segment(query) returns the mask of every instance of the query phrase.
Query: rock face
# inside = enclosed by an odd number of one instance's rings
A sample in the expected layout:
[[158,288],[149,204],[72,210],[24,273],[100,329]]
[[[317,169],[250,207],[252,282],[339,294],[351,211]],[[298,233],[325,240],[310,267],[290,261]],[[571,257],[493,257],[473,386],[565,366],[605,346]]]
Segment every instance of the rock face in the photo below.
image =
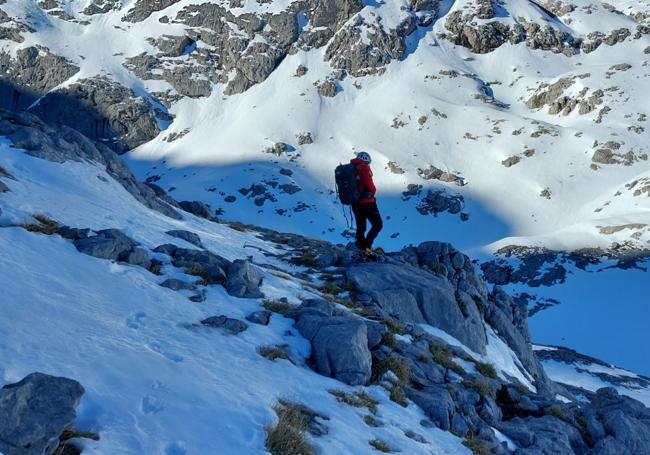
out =
[[84,392],[83,387],[76,381],[65,378],[51,376],[40,373],[32,373],[18,383],[6,385],[0,390],[0,452],[6,455],[31,454],[35,455],[52,454],[59,444],[59,437],[64,429],[71,427],[76,417],[75,410]]
[[79,68],[63,58],[50,53],[48,49],[40,47],[29,47],[17,50],[15,58],[4,52],[0,52],[0,108],[20,111],[26,109],[37,99],[78,72]]
[[349,280],[359,292],[369,295],[382,311],[401,322],[420,323],[425,322],[448,332],[476,352],[484,353],[487,340],[478,308],[471,298],[463,302],[465,315],[456,299],[454,289],[449,282],[433,273],[425,274],[419,269],[411,266],[392,264],[361,264],[348,269],[347,274]]
[[324,375],[333,377],[350,385],[366,385],[370,379],[372,362],[369,346],[368,331],[366,324],[362,319],[348,316],[337,316],[332,304],[322,300],[307,300],[289,315],[296,321],[296,328],[300,331],[301,335],[312,343],[312,354],[311,359],[316,371]]
[[23,149],[31,156],[59,163],[67,161],[80,161],[87,160],[105,166],[106,172],[138,200],[146,206],[172,218],[181,219],[180,215],[167,203],[158,198],[152,189],[142,183],[138,182],[125,163],[110,148],[98,143],[94,143],[77,131],[64,125],[54,128],[46,124],[36,116],[26,113],[18,113],[0,109],[0,134],[5,135],[12,141],[16,148]]
[[123,153],[154,138],[160,132],[154,110],[147,100],[137,98],[130,89],[104,78],[82,80],[69,86],[49,93],[31,110],[45,121],[54,124],[63,124],[74,128],[92,140],[101,140],[118,153]]

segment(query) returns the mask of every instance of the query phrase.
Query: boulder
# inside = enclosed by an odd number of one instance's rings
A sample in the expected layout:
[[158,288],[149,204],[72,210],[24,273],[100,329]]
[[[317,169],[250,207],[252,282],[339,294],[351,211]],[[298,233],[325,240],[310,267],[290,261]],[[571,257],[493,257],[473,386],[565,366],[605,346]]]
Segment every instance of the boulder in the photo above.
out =
[[206,274],[206,278],[214,282],[225,282],[226,278],[226,272],[230,267],[230,261],[209,251],[192,249],[176,248],[172,257],[172,264],[176,267],[202,269]]
[[451,420],[455,412],[455,405],[453,400],[447,389],[443,386],[430,386],[425,387],[420,390],[416,390],[411,388],[408,389],[408,397],[420,407],[429,417],[434,424],[439,428],[448,432],[451,428]]
[[257,311],[250,314],[246,316],[246,320],[253,323],[261,325],[268,325],[270,321],[271,316],[272,312],[265,310]]
[[202,320],[200,324],[210,327],[222,329],[231,334],[235,335],[240,333],[244,331],[248,328],[248,325],[242,321],[224,316],[223,314],[219,316],[215,316]]
[[148,270],[151,265],[151,261],[147,252],[147,251],[141,248],[136,248],[125,255],[124,261],[130,264],[142,267]]
[[263,280],[258,270],[247,260],[235,260],[228,269],[226,285],[225,286],[228,293],[233,296],[243,298],[263,298],[264,294],[259,289]]
[[52,376],[41,373],[32,373],[17,383],[6,385],[0,390],[0,453],[7,455],[16,455],[20,454],[33,455],[52,454],[59,444],[59,437],[63,430],[72,426],[76,416],[75,410],[84,392],[84,388],[76,381],[65,378]]
[[304,338],[311,342],[312,350],[311,358],[314,369],[321,374],[335,378],[350,385],[366,385],[370,379],[372,362],[369,346],[367,324],[360,318],[336,314],[332,304],[323,300],[312,299],[303,301],[300,307],[287,314],[296,321],[296,327]]
[[346,270],[348,280],[353,284],[358,292],[370,295],[379,307],[384,306],[393,316],[403,322],[420,323],[424,322],[441,329],[455,337],[476,352],[485,353],[487,340],[482,320],[477,312],[465,316],[456,300],[453,287],[446,279],[422,269],[403,264],[373,263],[366,263],[353,266]]
[[200,238],[197,234],[189,231],[183,230],[171,230],[166,232],[166,234],[186,241],[200,248],[204,248]]
[[107,230],[98,231],[96,235],[72,241],[79,252],[99,258],[105,259],[126,261],[130,252],[132,252],[137,243],[117,229],[105,229]]

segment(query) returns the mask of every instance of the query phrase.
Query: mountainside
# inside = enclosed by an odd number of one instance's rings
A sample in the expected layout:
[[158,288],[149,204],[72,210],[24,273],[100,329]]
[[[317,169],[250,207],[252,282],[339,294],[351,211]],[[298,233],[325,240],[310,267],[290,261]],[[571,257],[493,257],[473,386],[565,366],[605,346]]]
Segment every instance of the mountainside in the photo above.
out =
[[[5,136],[0,147],[0,240],[5,258],[0,262],[3,289],[0,355],[2,381],[7,385],[0,392],[0,451],[6,455],[51,452],[56,449],[100,453],[274,453],[416,453],[573,454],[646,453],[650,448],[650,411],[647,407],[650,380],[571,351],[531,345],[525,304],[515,302],[500,287],[488,288],[470,259],[447,243],[430,241],[367,261],[352,248],[251,226],[218,223],[200,204],[179,203],[138,183],[114,152],[65,127],[51,127],[33,116],[0,110],[0,129]],[[558,379],[548,377],[535,352],[550,352],[541,357]],[[599,373],[598,382],[586,380],[590,373]]]
[[[366,453],[373,437],[404,453],[461,453],[475,441],[499,453],[645,453],[647,412],[602,386],[649,405],[650,187],[648,109],[650,86],[650,2],[571,0],[82,0],[0,0],[0,276],[6,324],[1,323],[0,374],[3,383],[17,382],[35,370],[77,379],[87,389],[74,424],[101,433],[101,443],[84,442],[88,451],[143,453],[256,453],[264,450],[266,425],[297,410],[277,400],[304,403],[300,417],[319,453]],[[366,264],[345,246],[352,234],[352,214],[337,202],[332,170],[362,150],[370,153],[384,227],[377,243],[388,252],[378,264]],[[361,399],[327,392],[333,388],[356,394],[328,376],[350,384],[374,384],[362,389],[381,404],[378,418],[335,405]],[[339,374],[326,341],[341,336],[355,340],[354,367]],[[25,383],[0,391],[0,405],[24,388],[55,387],[49,377],[27,376]],[[288,315],[271,315],[270,325],[242,322],[263,303]],[[83,389],[65,381],[60,394],[77,403]],[[569,435],[556,446],[536,433]],[[209,410],[195,420],[196,403],[207,401]],[[0,444],[16,430],[0,427]],[[480,368],[494,363],[496,378]],[[247,327],[234,338],[220,334]],[[267,312],[252,318],[269,323]]]

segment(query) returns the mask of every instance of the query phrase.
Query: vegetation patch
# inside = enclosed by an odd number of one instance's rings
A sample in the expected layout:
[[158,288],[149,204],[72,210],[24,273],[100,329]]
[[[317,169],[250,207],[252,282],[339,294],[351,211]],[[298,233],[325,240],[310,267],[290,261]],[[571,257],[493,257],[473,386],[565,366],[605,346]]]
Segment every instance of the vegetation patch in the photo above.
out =
[[265,430],[267,434],[265,444],[266,449],[273,455],[316,455],[314,450],[307,438],[306,433],[308,423],[303,415],[303,407],[298,404],[282,401],[273,408],[278,418],[278,422],[272,426],[268,426]]
[[336,389],[332,389],[327,391],[336,398],[340,402],[358,408],[367,408],[374,415],[377,411],[378,402],[368,394],[362,391],[358,391],[353,393],[349,393]]
[[290,311],[295,308],[294,305],[290,304],[286,298],[279,299],[265,299],[262,303],[262,307],[269,311],[280,314],[285,315]]
[[491,455],[492,452],[488,443],[485,441],[478,439],[475,435],[471,434],[463,440],[463,445],[470,449],[474,455]]
[[498,376],[495,368],[492,363],[477,361],[476,360],[475,365],[476,369],[479,373],[488,378],[497,379]]
[[399,335],[404,335],[408,332],[405,326],[399,322],[395,320],[391,319],[386,319],[381,322],[387,327],[387,328],[391,333]]
[[1,164],[0,166],[0,177],[4,177],[12,179],[14,179],[13,175],[4,167]]
[[59,223],[44,215],[40,214],[35,214],[31,217],[37,222],[33,223],[20,224],[17,226],[21,227],[30,232],[42,233],[46,235],[52,235],[58,233],[60,229]]
[[336,285],[334,282],[330,281],[326,281],[323,285],[318,288],[320,292],[328,294],[335,296],[343,292],[343,289]]
[[390,399],[404,407],[408,405],[405,388],[409,383],[410,379],[411,369],[407,362],[401,357],[394,355],[379,361],[373,362],[373,380],[377,382],[381,381],[386,372],[391,371],[396,377],[389,381],[393,384],[390,390]]
[[369,441],[369,445],[373,447],[375,449],[381,452],[386,453],[391,453],[393,452],[389,445],[385,442],[379,439],[374,439]]
[[316,267],[317,265],[316,258],[314,254],[308,251],[302,251],[301,255],[292,257],[290,260],[291,263],[302,266],[309,267]]
[[451,370],[458,374],[462,376],[466,374],[465,370],[461,366],[454,362],[453,357],[453,353],[449,347],[445,345],[433,343],[430,348],[430,351],[435,361],[447,369]]
[[366,424],[371,427],[382,427],[383,423],[371,414],[370,414],[363,416],[363,419]]
[[483,396],[489,396],[493,398],[496,396],[496,391],[487,381],[480,379],[475,380],[469,379],[465,379],[462,383],[465,387],[470,388],[476,391]]
[[222,284],[223,282],[222,280],[216,279],[210,276],[208,270],[204,267],[197,265],[192,266],[185,269],[185,273],[188,275],[200,277],[201,279],[199,283],[200,285],[209,286],[209,285]]
[[274,361],[278,359],[282,359],[289,360],[288,356],[282,346],[275,345],[277,346],[262,346],[258,349],[258,353],[263,357],[267,358],[269,360]]
[[569,418],[564,411],[561,406],[557,405],[552,405],[545,409],[546,414],[549,415],[553,416],[561,420],[569,422]]

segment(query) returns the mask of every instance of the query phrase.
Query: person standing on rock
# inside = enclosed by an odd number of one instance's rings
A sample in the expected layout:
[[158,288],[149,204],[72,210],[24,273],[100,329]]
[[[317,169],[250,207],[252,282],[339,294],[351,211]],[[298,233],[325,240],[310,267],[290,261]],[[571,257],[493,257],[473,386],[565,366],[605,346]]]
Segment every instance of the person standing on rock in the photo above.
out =
[[[358,200],[352,204],[352,210],[354,214],[357,228],[355,245],[367,254],[373,254],[372,247],[374,241],[383,227],[383,222],[377,206],[375,195],[376,193],[376,187],[373,181],[373,174],[370,167],[371,159],[370,155],[366,152],[360,152],[351,162],[355,167],[357,178],[357,186],[360,196]],[[367,223],[369,220],[371,227],[366,236]]]

